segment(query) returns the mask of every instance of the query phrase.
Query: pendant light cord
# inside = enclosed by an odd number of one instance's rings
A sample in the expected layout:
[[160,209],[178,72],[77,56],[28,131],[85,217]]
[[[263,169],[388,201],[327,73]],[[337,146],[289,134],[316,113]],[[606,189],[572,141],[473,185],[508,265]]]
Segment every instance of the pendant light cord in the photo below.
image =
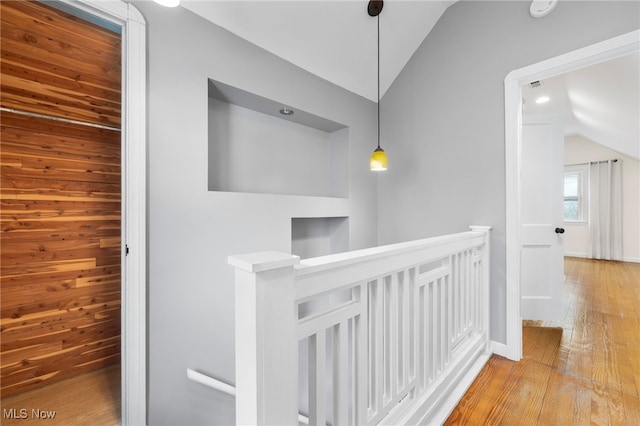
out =
[[380,21],[379,23],[380,17],[380,13],[377,16],[377,148],[380,149]]

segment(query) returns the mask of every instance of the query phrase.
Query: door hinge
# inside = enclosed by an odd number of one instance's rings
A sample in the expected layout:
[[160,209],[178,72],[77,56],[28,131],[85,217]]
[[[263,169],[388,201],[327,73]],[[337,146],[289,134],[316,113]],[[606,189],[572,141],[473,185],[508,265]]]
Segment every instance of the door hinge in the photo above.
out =
[[128,245],[125,245],[125,255],[127,256],[129,253],[129,249]]

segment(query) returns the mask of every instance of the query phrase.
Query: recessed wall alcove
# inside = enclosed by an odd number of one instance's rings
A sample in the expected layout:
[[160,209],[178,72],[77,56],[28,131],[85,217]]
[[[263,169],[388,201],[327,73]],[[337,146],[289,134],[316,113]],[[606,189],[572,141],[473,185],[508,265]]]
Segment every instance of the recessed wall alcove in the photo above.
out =
[[[251,93],[241,89],[210,79],[208,83],[208,190],[216,191],[335,197],[346,198],[349,192],[348,183],[349,128],[345,125]],[[279,112],[284,108],[294,110],[293,115],[283,115]]]
[[292,237],[291,248],[291,253],[297,255],[302,259],[327,255],[349,251],[349,217],[303,217],[291,219],[291,233]]

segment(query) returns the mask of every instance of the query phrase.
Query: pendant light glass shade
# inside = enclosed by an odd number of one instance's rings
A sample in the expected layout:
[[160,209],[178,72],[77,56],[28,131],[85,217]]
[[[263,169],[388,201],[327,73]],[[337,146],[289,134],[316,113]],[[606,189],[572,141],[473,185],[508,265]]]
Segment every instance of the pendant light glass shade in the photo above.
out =
[[386,154],[382,148],[378,147],[374,151],[371,156],[370,161],[370,169],[373,171],[383,171],[387,170],[388,163]]

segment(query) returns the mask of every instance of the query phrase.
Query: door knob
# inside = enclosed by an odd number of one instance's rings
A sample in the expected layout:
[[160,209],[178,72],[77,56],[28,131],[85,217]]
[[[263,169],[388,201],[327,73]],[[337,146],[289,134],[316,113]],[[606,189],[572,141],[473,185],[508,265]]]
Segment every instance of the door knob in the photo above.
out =
[[562,234],[565,232],[564,228],[555,228],[555,233]]

